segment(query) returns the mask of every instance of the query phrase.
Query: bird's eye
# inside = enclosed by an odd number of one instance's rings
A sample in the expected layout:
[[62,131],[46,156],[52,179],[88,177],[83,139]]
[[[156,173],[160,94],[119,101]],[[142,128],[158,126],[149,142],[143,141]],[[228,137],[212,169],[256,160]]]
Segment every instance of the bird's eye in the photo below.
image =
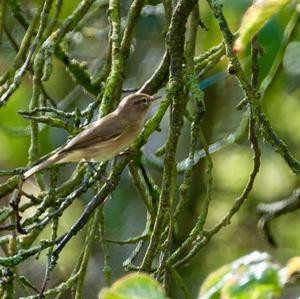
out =
[[147,103],[147,98],[143,97],[145,98],[142,98],[143,103]]

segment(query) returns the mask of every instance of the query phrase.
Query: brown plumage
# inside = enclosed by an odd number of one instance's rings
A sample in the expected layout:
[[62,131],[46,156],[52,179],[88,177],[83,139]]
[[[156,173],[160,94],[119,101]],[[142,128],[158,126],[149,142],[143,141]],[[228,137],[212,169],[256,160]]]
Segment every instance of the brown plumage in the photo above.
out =
[[134,140],[142,128],[146,114],[151,103],[159,97],[154,97],[141,93],[126,96],[120,103],[117,109],[99,120],[94,122],[79,134],[72,139],[63,146],[52,156],[36,165],[24,173],[24,178],[26,179],[35,173],[51,165],[56,163],[73,162],[77,162],[83,159],[101,161],[105,161],[110,159],[128,147]]

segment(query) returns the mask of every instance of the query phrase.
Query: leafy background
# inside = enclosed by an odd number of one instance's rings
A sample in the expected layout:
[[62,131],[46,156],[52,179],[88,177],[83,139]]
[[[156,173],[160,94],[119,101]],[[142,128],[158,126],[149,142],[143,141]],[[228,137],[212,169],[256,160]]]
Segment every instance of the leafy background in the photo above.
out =
[[[178,271],[195,297],[202,282],[209,272],[253,250],[267,251],[279,261],[285,263],[287,259],[298,254],[300,249],[300,225],[299,212],[291,213],[274,221],[272,228],[279,245],[277,249],[271,248],[257,228],[258,218],[256,208],[259,203],[279,200],[289,195],[299,184],[299,178],[293,174],[280,156],[260,140],[262,148],[262,165],[249,199],[240,212],[235,216],[231,225],[225,228],[194,258],[192,263]],[[300,74],[299,56],[300,52],[300,26],[295,29],[284,55],[283,64],[272,85],[263,99],[263,108],[277,133],[288,145],[292,153],[300,160],[300,90],[299,86]],[[251,152],[245,136],[237,142],[212,155],[214,164],[213,172],[214,178],[212,201],[209,213],[208,225],[214,223],[224,215],[245,184],[251,167]],[[163,7],[160,1],[149,0],[138,24],[136,35],[128,65],[125,87],[139,87],[151,74],[159,63],[164,51],[164,26]],[[214,143],[234,131],[241,121],[241,112],[234,109],[242,98],[241,91],[235,80],[226,73],[227,62],[225,58],[209,74],[216,81],[204,91],[207,110],[204,122],[204,129],[210,143]],[[26,165],[30,138],[26,130],[29,122],[16,113],[21,109],[27,109],[31,94],[31,82],[24,77],[21,86],[4,108],[0,109],[0,169],[7,169]],[[121,239],[137,235],[143,230],[146,211],[125,170],[120,184],[105,207],[107,238]],[[86,61],[87,65],[96,72],[107,51],[108,24],[105,12],[91,20],[84,27],[82,33],[78,32],[68,37],[68,49],[74,57],[82,61]],[[289,5],[270,20],[259,33],[258,38],[259,42],[264,49],[264,56],[260,58],[260,81],[267,75],[281,43],[283,31],[292,14]],[[85,107],[92,98],[74,85],[60,62],[56,60],[54,66],[54,74],[45,85],[47,90],[57,103],[68,102],[65,109],[70,111],[75,107]],[[206,192],[205,185],[205,162],[201,162],[197,168],[189,201],[184,214],[180,216],[181,223],[176,242],[180,243],[193,225]],[[200,1],[200,14],[209,31],[199,30],[196,48],[198,54],[222,41],[218,27],[205,2]],[[51,276],[50,286],[58,282],[68,274],[80,250],[85,232],[81,232],[77,237],[72,239],[62,254],[59,265]],[[94,298],[99,289],[103,284],[102,278],[103,256],[100,248],[95,246],[88,270],[85,291],[85,298]],[[238,29],[243,14],[251,1],[224,0],[224,13],[233,32]],[[133,247],[129,245],[122,246],[109,244],[113,280],[123,276],[122,262],[130,253]],[[41,135],[41,154],[47,153],[65,142],[67,134],[61,129],[45,128]],[[39,286],[43,277],[46,257],[42,252],[39,260],[33,263],[29,261],[23,264],[21,271],[28,275]],[[79,215],[85,203],[89,201],[91,194],[86,194],[81,201],[77,200],[65,214],[59,228],[65,231]],[[0,69],[3,73],[13,61],[14,52],[4,35],[0,47]],[[144,150],[146,154],[151,153],[165,141],[167,130],[167,118],[161,125],[162,132],[153,134]],[[188,124],[185,124],[185,131],[180,140],[178,160],[184,159],[188,150],[186,146],[189,136]],[[8,25],[15,38],[19,41],[23,34],[22,28],[11,18],[7,18]],[[70,14],[79,1],[64,1],[60,21]],[[147,167],[159,185],[161,181],[161,170],[149,164]],[[29,16],[37,1],[21,1]],[[250,61],[248,48],[242,55],[243,66],[248,70]],[[62,179],[68,178],[74,166],[70,165],[60,175]],[[122,1],[122,15],[125,19],[130,1]],[[26,189],[37,194],[38,190],[34,183],[28,183]],[[171,297],[180,298],[180,290],[174,287]],[[300,290],[293,290],[292,293],[299,294]],[[155,110],[154,106],[150,114]]]

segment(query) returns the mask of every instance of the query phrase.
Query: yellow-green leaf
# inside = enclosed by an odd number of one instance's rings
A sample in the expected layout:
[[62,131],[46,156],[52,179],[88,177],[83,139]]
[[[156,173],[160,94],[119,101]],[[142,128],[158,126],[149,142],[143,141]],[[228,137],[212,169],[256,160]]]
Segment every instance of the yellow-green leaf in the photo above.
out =
[[130,274],[125,276],[114,283],[111,288],[106,288],[102,290],[99,295],[99,299],[133,299],[131,298],[140,299],[166,299],[164,292],[162,288],[159,283],[147,274],[137,273],[133,273],[135,274]]
[[241,25],[239,31],[239,36],[236,41],[233,48],[234,52],[238,52],[243,50],[248,43],[253,37],[270,18],[282,8],[282,7],[291,2],[291,0],[256,0],[247,10],[244,15],[242,19]]
[[283,286],[280,274],[280,266],[272,260],[271,256],[266,253],[256,252],[252,252],[252,253],[242,257],[222,267],[216,271],[210,274],[203,284],[200,291],[199,299],[254,299],[277,298],[282,292]]

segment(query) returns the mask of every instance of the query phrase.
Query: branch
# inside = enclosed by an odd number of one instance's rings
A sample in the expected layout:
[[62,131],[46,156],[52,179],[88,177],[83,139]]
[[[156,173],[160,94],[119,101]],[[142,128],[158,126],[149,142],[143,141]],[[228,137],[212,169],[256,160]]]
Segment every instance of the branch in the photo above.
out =
[[171,195],[170,191],[172,175],[175,165],[175,157],[177,144],[181,129],[183,125],[183,113],[185,109],[186,100],[184,99],[182,89],[184,84],[183,81],[183,70],[182,66],[184,59],[183,53],[184,49],[185,31],[185,24],[189,14],[196,3],[196,1],[180,0],[177,4],[172,17],[169,31],[167,44],[170,55],[170,73],[168,97],[173,100],[173,105],[171,114],[170,129],[169,136],[166,145],[166,153],[164,161],[164,168],[161,193],[159,201],[158,210],[151,238],[141,266],[144,271],[149,271],[151,268],[152,262],[156,254],[157,249],[163,229],[163,224],[165,220],[165,216],[168,214],[170,197]]
[[273,129],[270,123],[263,112],[260,103],[260,97],[258,93],[251,86],[247,79],[235,54],[233,53],[232,46],[234,38],[233,34],[230,31],[221,9],[221,5],[211,0],[207,0],[210,6],[213,13],[219,24],[220,29],[223,35],[224,40],[226,47],[226,51],[230,64],[229,68],[229,72],[234,75],[240,84],[251,107],[256,122],[259,128],[260,133],[262,137],[274,147],[275,151],[279,153],[285,160],[291,169],[295,174],[300,173],[300,163],[296,159],[289,151],[287,146],[277,135]]
[[300,209],[300,189],[295,189],[292,194],[292,195],[282,200],[271,203],[263,203],[258,205],[257,209],[258,215],[259,213],[260,218],[258,222],[258,226],[263,232],[269,242],[272,246],[277,247],[277,243],[272,235],[270,227],[272,221],[277,218],[288,213],[294,212]]

